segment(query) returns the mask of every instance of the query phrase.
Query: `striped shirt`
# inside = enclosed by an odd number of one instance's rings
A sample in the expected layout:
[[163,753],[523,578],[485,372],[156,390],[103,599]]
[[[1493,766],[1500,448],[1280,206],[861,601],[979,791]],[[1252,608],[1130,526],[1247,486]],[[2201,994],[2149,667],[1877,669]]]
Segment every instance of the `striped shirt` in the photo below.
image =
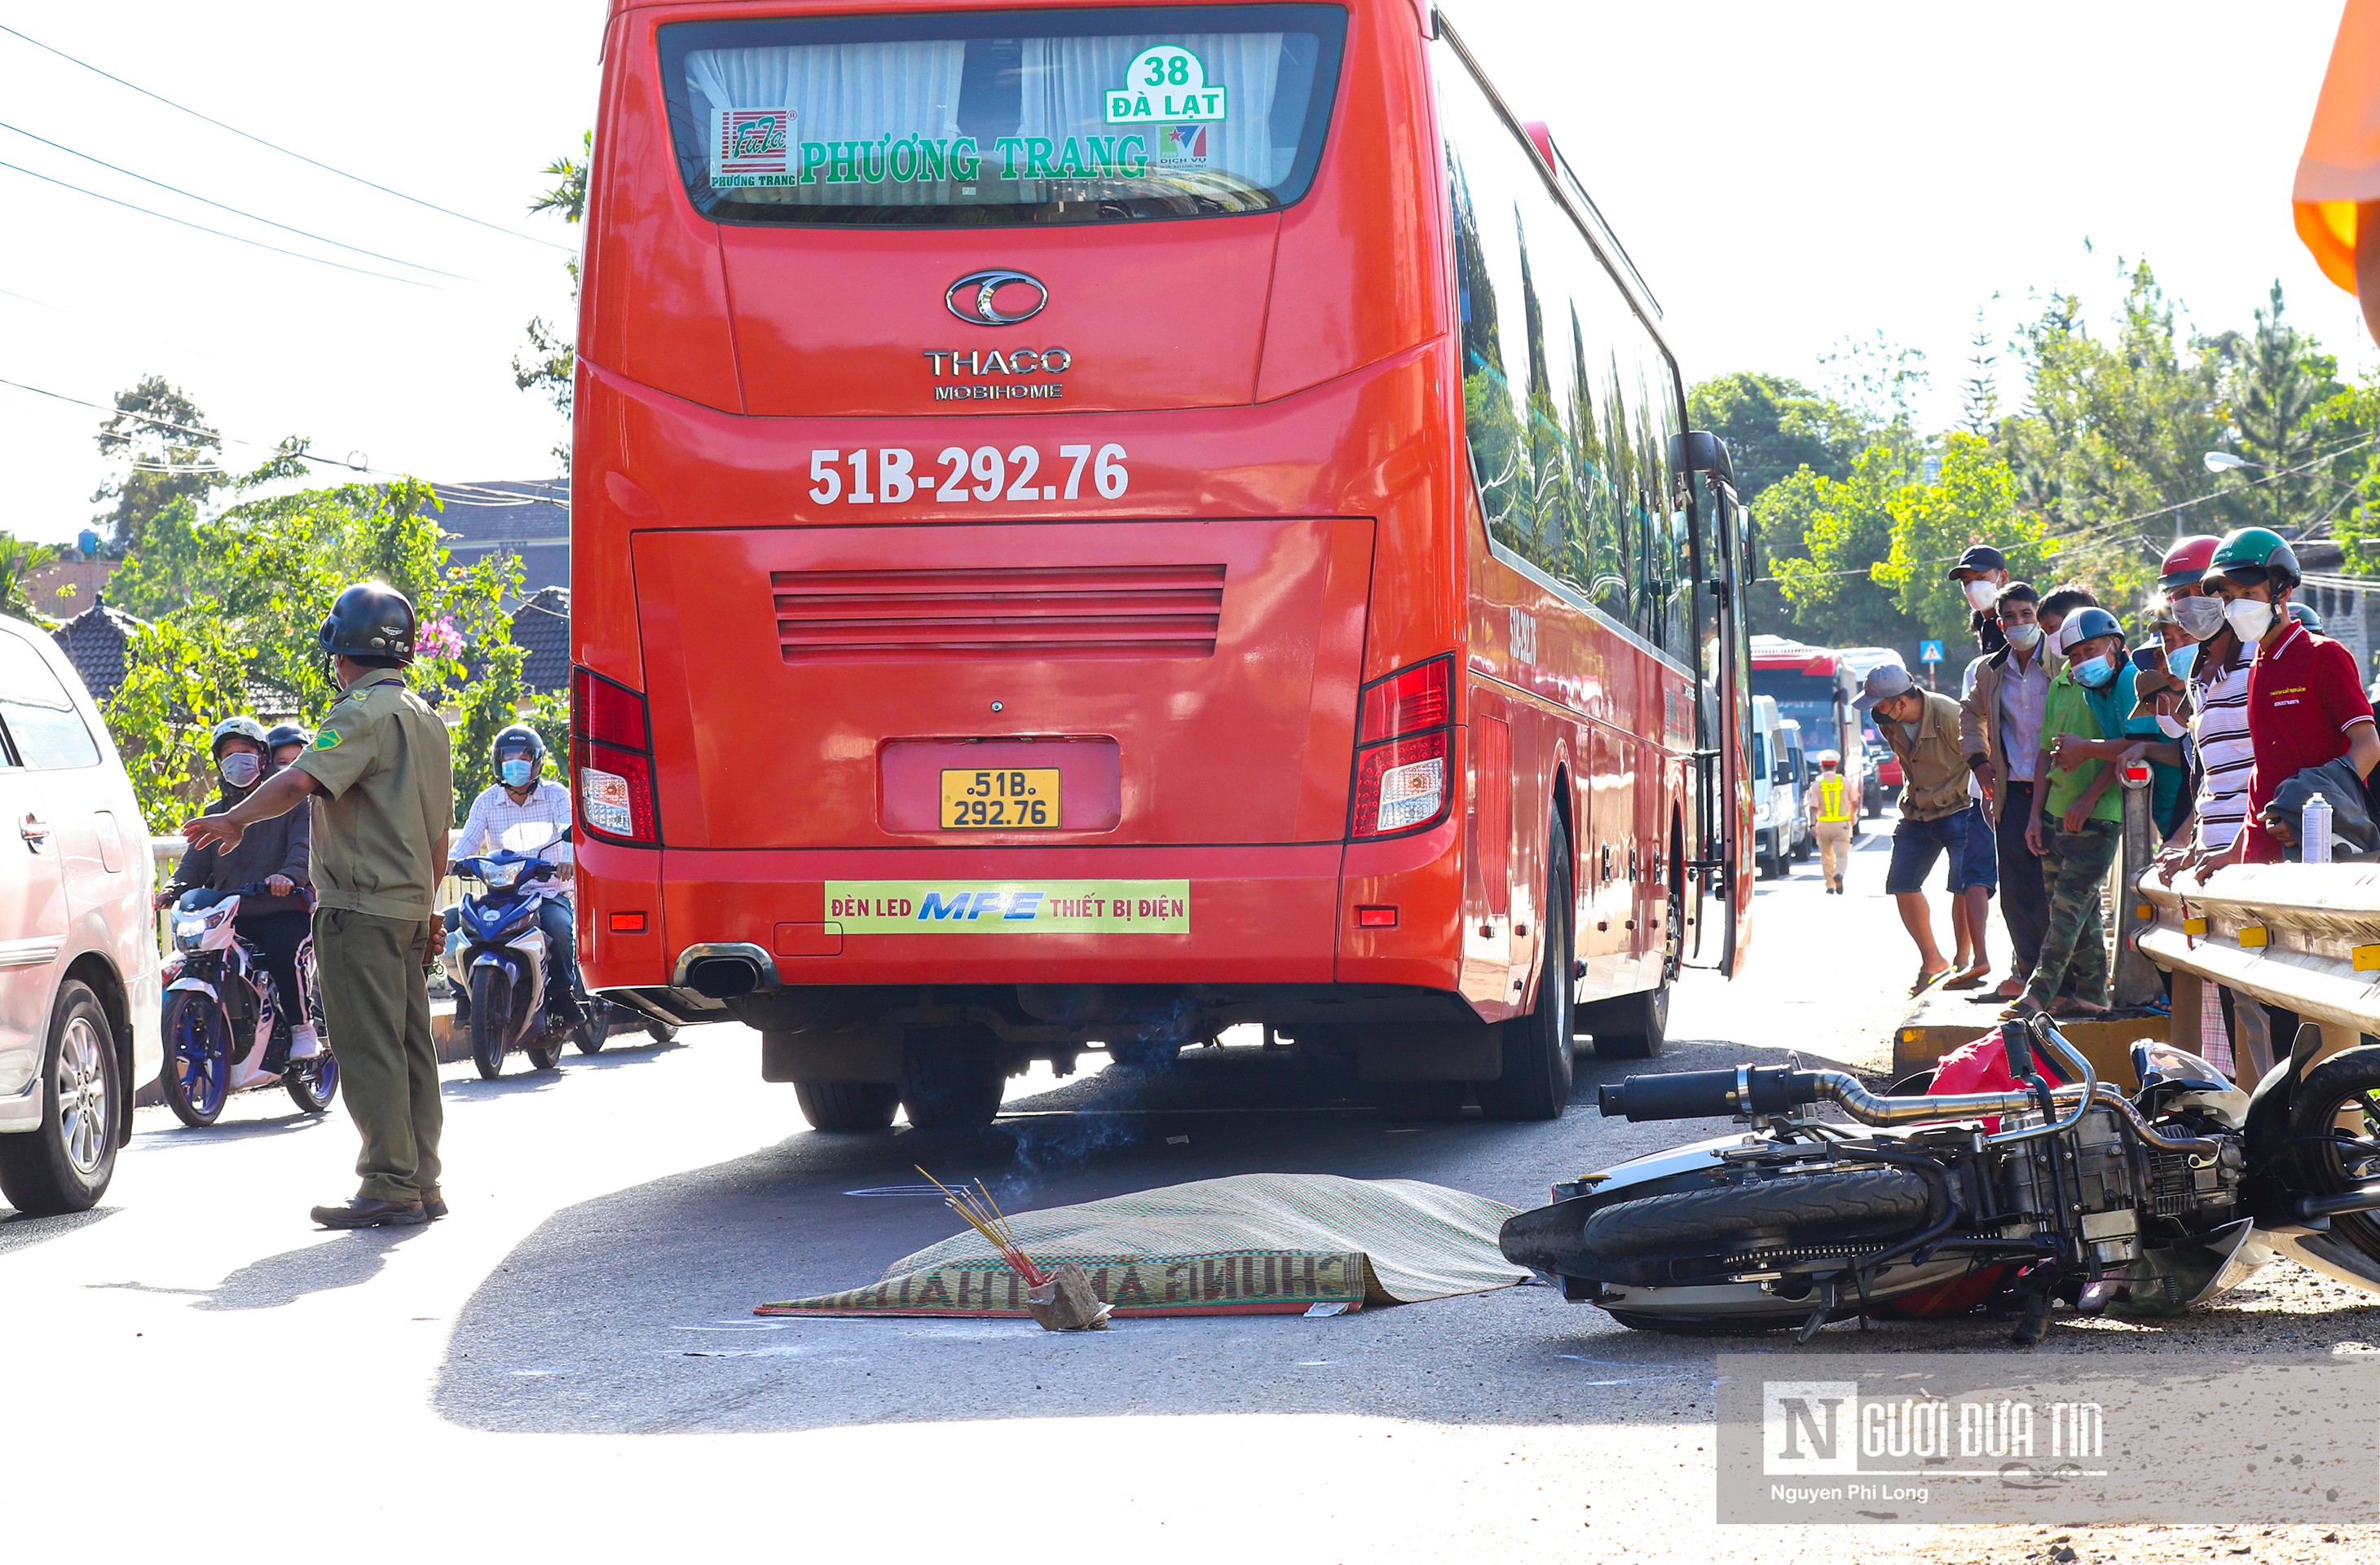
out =
[[2198,845],[2210,852],[2228,850],[2244,822],[2253,756],[2248,723],[2248,684],[2252,660],[2241,657],[2198,686],[2200,711],[2195,722],[2194,741],[2204,769],[2196,803]]
[[541,779],[525,804],[516,805],[504,788],[491,785],[475,800],[467,820],[452,846],[451,857],[459,858],[494,852],[506,845],[505,835],[515,828],[527,824],[534,828],[523,838],[539,855],[558,866],[570,866],[574,860],[570,843],[563,842],[540,849],[534,846],[572,825],[571,799],[568,793],[558,782]]

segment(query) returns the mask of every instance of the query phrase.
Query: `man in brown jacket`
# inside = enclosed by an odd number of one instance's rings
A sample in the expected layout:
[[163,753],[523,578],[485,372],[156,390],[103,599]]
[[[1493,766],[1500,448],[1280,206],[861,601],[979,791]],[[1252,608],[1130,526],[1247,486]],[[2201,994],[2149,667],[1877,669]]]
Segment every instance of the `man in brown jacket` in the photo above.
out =
[[2013,1001],[2038,959],[2047,916],[2047,900],[2040,859],[2024,839],[2031,814],[2042,713],[2049,684],[2060,666],[2037,622],[2038,594],[2029,584],[2019,582],[2001,588],[1996,604],[1997,618],[2007,644],[2001,650],[1982,660],[1962,711],[1962,743],[1985,759],[1986,812],[1994,818],[2001,912],[2014,951],[2010,978],[1984,999]]
[[1973,761],[1984,752],[1963,739],[1961,704],[1949,696],[1920,690],[1903,665],[1884,662],[1869,672],[1857,709],[1874,713],[1877,728],[1902,763],[1904,781],[1887,883],[1921,957],[1921,968],[1909,992],[1918,994],[1946,976],[1951,967],[1937,945],[1923,885],[1937,859],[1947,850],[1949,857],[1948,891],[1967,900],[1968,914],[1978,928],[1988,914],[1988,887],[1996,878],[1990,839],[1983,830],[1968,788]]

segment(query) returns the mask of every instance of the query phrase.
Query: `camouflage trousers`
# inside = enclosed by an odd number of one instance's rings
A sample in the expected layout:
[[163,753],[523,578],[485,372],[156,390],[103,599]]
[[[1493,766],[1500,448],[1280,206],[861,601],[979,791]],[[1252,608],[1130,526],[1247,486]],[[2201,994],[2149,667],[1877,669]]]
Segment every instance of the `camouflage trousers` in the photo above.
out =
[[2067,832],[2053,827],[2045,831],[2041,866],[2049,905],[2038,960],[2026,986],[2026,997],[2046,1008],[2062,989],[2082,1000],[2102,1004],[2107,1001],[2108,969],[2101,891],[2120,846],[2121,828],[2117,822],[2086,820],[2081,832]]

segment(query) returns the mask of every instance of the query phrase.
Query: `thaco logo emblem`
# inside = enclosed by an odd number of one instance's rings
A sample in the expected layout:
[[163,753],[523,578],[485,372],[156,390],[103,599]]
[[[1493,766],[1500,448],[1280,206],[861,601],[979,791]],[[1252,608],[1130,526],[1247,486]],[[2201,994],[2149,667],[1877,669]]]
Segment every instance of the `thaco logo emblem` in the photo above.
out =
[[[946,307],[955,318],[973,323],[999,326],[1019,323],[1039,313],[1048,302],[1048,288],[1038,279],[1022,272],[1002,269],[989,269],[969,273],[954,282],[945,293]],[[1022,297],[1017,290],[1030,290],[1030,308],[1015,309]],[[1007,289],[1010,306],[1004,309],[995,297]]]

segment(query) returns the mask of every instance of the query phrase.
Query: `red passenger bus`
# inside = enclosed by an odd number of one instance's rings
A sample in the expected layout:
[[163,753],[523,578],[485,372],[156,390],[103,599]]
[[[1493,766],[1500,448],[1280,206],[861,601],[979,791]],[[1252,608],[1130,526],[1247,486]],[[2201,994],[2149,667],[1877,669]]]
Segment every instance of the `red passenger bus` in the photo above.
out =
[[1160,6],[613,0],[590,193],[576,418],[572,637],[583,955],[589,984],[656,1017],[742,1020],[763,1032],[762,1076],[792,1083],[818,1128],[981,1124],[1013,1073],[1094,1047],[1145,1066],[1243,1022],[1347,1062],[1399,1111],[1553,1117],[1570,1097],[1574,1037],[1612,1056],[1655,1053],[1680,965],[1734,966],[1750,903],[1740,539],[1724,445],[1685,430],[1682,388],[1652,299],[1542,129],[1516,120],[1450,29],[1413,0]]

